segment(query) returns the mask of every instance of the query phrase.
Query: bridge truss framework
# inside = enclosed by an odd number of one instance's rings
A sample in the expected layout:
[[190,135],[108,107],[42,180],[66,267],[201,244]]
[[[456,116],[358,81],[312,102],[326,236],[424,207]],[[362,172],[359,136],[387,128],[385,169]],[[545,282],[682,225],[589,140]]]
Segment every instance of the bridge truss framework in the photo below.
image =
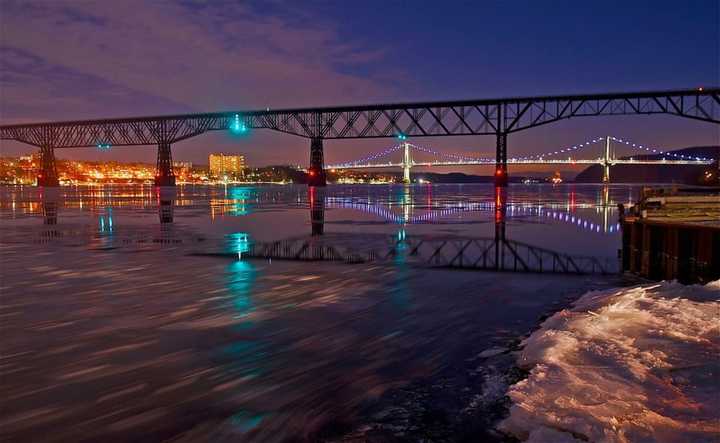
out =
[[171,145],[210,131],[229,130],[240,122],[243,128],[268,129],[310,139],[310,162],[308,177],[310,185],[325,185],[323,139],[340,139],[496,135],[495,177],[497,186],[507,185],[508,134],[575,117],[591,116],[668,114],[716,124],[720,124],[720,88],[684,90],[530,97],[432,102],[246,111],[40,123],[5,125],[0,126],[0,139],[18,141],[39,147],[42,167],[38,180],[39,185],[58,186],[54,149],[105,146],[153,145],[158,146],[156,184],[163,186],[176,184],[172,166]]

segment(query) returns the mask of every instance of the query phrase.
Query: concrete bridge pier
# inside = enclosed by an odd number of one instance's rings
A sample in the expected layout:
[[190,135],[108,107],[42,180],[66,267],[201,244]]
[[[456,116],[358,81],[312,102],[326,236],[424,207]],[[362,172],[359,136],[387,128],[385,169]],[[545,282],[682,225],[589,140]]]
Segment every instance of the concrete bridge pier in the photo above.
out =
[[157,188],[158,206],[158,214],[161,225],[172,223],[174,219],[173,215],[174,213],[174,206],[177,196],[177,192],[175,186],[160,186]]
[[40,197],[42,204],[43,221],[45,225],[56,225],[57,223],[58,212],[60,204],[60,189],[57,187],[44,187],[40,192]]
[[607,136],[606,139],[604,154],[603,162],[602,166],[603,170],[602,183],[610,183],[610,173],[611,157],[610,150],[611,136]]
[[412,160],[409,147],[409,145],[406,141],[403,145],[404,146],[403,157],[403,183],[407,184],[411,183],[410,170],[412,166]]
[[506,241],[506,224],[507,202],[507,182],[505,186],[496,185],[495,190],[495,209],[494,213],[495,233],[494,237],[495,243],[494,247],[495,251],[495,269],[502,269],[502,263],[504,263],[504,254],[505,250],[504,245]]
[[59,186],[59,182],[58,177],[54,152],[54,148],[49,145],[41,146],[40,153],[41,165],[41,169],[37,179],[37,185],[45,187],[55,187]]
[[326,172],[324,168],[323,138],[312,138],[310,148],[310,166],[308,170],[308,186],[326,186]]
[[155,186],[174,186],[176,185],[172,162],[171,144],[168,142],[160,142],[158,145],[157,159],[155,181]]
[[325,202],[324,189],[312,186],[308,188],[308,194],[310,210],[311,232],[311,236],[316,236],[323,235],[324,231],[324,218],[325,208],[324,204]]
[[506,187],[508,183],[507,154],[507,132],[499,132],[495,135],[497,139],[496,144],[496,167],[494,175],[495,183],[495,187]]

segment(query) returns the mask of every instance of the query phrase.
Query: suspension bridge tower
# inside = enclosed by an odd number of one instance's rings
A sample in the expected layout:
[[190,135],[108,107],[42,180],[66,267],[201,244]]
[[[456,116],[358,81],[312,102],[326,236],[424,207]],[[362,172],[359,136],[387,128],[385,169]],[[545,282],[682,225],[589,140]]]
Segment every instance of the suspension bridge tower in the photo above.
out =
[[611,137],[607,135],[605,146],[602,166],[603,168],[602,183],[610,183],[610,168],[612,160],[610,149]]
[[403,144],[404,151],[403,152],[403,160],[402,164],[403,172],[403,183],[407,184],[411,183],[410,172],[412,164],[412,160],[410,152],[410,147],[409,143],[405,142]]

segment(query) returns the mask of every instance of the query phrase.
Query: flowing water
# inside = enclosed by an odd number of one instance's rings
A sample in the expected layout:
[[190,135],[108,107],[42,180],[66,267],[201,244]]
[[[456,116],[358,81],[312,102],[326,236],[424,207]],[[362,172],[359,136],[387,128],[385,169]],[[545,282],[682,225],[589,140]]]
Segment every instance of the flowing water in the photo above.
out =
[[459,439],[457,428],[484,427],[496,411],[482,405],[502,403],[504,375],[477,355],[507,354],[508,346],[537,327],[539,317],[562,307],[587,289],[610,285],[611,277],[476,271],[429,268],[397,260],[356,264],[238,258],[254,244],[289,239],[322,239],[324,244],[341,243],[350,249],[383,240],[503,238],[575,256],[592,256],[609,263],[616,262],[620,240],[616,206],[637,198],[638,187],[581,185],[514,185],[501,192],[488,185],[337,186],[314,190],[303,186],[180,186],[175,190],[138,186],[65,187],[55,190],[21,187],[0,187],[2,365],[0,437],[15,441],[127,441],[301,441],[330,440],[371,433],[398,439],[434,434],[437,441]]

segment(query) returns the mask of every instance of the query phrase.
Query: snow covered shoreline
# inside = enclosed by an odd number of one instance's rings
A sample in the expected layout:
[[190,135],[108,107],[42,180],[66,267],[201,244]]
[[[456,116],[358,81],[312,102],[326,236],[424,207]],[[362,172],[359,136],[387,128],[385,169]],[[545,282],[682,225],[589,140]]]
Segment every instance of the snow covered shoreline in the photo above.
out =
[[513,403],[509,417],[501,423],[500,429],[524,441],[556,443],[588,441],[595,442],[699,442],[720,441],[720,294],[720,280],[702,286],[686,286],[670,282],[586,293],[571,308],[556,313],[526,340],[518,358],[518,365],[531,370],[528,378],[512,386],[508,393]]

